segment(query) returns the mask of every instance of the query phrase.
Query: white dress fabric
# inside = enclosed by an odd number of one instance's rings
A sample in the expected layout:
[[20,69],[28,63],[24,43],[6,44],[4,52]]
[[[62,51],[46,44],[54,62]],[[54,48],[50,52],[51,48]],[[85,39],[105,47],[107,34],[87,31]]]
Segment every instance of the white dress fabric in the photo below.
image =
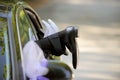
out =
[[[42,76],[48,73],[49,69],[48,71],[47,64],[47,60],[44,56],[44,54],[42,50],[34,41],[35,40],[31,40],[27,43],[26,44],[23,49],[23,65],[24,71],[27,77],[31,79],[29,80],[38,80],[37,78],[39,77],[39,80],[48,80],[50,80],[46,78],[42,79],[44,78]],[[54,22],[52,20],[48,19],[48,22],[47,22],[43,20],[42,21],[43,25],[45,25],[46,29],[44,33],[44,37],[46,37],[57,32],[58,32],[58,28]]]
[[23,58],[24,63],[23,61],[24,65],[24,69],[25,73],[27,76],[28,77],[32,80],[37,80],[38,75],[39,76],[42,76],[46,74],[47,74],[48,70],[46,66],[47,64],[47,59],[45,59],[44,54],[41,48],[33,41],[30,41],[24,46],[23,51],[23,56],[24,60]]

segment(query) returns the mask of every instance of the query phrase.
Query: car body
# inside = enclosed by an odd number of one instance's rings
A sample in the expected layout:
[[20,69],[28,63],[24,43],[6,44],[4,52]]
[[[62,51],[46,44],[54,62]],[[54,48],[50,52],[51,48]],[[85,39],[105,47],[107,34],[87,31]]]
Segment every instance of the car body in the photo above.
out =
[[[37,40],[42,38],[44,34],[43,31],[43,27],[41,24],[41,20],[39,16],[37,14],[27,3],[19,1],[5,0],[1,0],[0,3],[0,72],[0,80],[26,80],[28,79],[25,74],[22,65],[22,49],[25,44],[31,39]],[[72,71],[68,65],[58,60],[49,60],[49,64],[48,67],[50,70],[48,74],[46,75],[45,76],[51,80],[71,80],[73,75]],[[60,74],[57,72],[58,70],[60,73]],[[57,73],[59,74],[56,74]]]

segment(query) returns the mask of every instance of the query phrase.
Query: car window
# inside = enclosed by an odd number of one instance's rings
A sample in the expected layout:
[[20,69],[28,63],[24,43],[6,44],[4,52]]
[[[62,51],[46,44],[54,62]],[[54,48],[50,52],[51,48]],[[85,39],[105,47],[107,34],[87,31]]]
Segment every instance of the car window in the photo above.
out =
[[27,15],[25,14],[24,10],[22,10],[19,12],[18,23],[18,24],[20,36],[22,47],[24,47],[24,46],[28,41],[32,39],[35,40],[36,39],[35,34],[33,30],[33,26]]
[[36,33],[36,34],[38,38],[39,39],[43,38],[44,34],[44,30],[41,24],[40,19],[36,13],[30,9],[29,8],[25,8],[25,11],[26,13],[29,17],[34,26]]
[[7,26],[7,22],[6,18],[0,18],[0,80],[10,80],[11,76],[10,73],[11,75],[11,64],[10,59],[9,46],[8,30]]
[[[31,40],[36,40],[37,38],[38,37],[34,34],[36,34],[32,23],[29,18],[24,11],[23,7],[22,9],[21,7],[17,13],[17,17],[16,15],[17,19],[16,17],[17,21],[17,26],[19,41],[20,47],[20,51],[21,57],[23,53],[22,54],[22,49],[27,42]],[[25,80],[25,76],[24,72],[21,72],[19,73],[24,75],[24,78]],[[19,64],[17,65],[21,65],[22,62],[21,61],[24,59],[20,58],[22,59]],[[20,68],[18,69],[22,70],[23,68],[22,69]]]

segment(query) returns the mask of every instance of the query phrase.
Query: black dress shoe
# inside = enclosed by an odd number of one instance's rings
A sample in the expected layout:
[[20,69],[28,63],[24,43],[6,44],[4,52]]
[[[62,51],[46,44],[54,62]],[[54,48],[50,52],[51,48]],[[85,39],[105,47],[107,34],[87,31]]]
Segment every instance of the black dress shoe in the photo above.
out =
[[59,32],[59,36],[61,41],[61,46],[63,43],[66,47],[67,45],[67,47],[72,54],[72,59],[73,57],[72,64],[73,62],[73,66],[76,70],[77,62],[77,55],[78,57],[77,53],[76,42],[75,38],[78,37],[78,31],[77,27],[69,26],[71,27],[67,27],[64,31]]
[[59,35],[57,34],[59,33],[54,33],[56,34],[53,34],[44,38],[40,40],[35,41],[42,49],[43,50],[45,54],[51,54],[57,56],[62,56],[60,55],[65,54],[66,50],[65,45],[62,45],[60,39]]
[[75,38],[78,37],[78,31],[77,27],[76,27],[70,26],[72,27],[68,27],[64,30],[57,33],[51,35],[47,37],[37,41],[35,41],[43,50],[45,53],[49,53],[54,55],[59,56],[63,54],[66,54],[66,46],[72,54],[72,59],[73,57],[72,64],[73,62],[73,66],[76,70],[77,62],[77,55],[78,57],[77,53],[76,44]]

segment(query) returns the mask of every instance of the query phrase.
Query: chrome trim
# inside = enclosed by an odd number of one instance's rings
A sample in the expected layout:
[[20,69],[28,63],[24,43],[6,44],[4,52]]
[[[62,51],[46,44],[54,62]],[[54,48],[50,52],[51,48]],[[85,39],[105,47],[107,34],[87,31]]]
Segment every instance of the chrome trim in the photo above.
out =
[[16,27],[18,32],[17,36],[18,34],[18,40],[20,47],[20,52],[22,65],[23,72],[22,70],[24,77],[23,75],[24,79],[25,80],[26,80],[26,77],[24,72],[25,70],[24,69],[23,58],[22,47],[20,37],[19,27],[18,22],[18,18],[19,14],[18,16],[19,12],[19,11],[22,7],[21,5],[18,9],[17,7],[15,18],[16,18]]
[[8,31],[9,37],[10,43],[9,41],[10,45],[10,51],[12,64],[12,72],[13,70],[12,75],[13,80],[17,80],[16,75],[18,74],[15,74],[17,69],[16,69],[15,65],[16,67],[15,62],[16,64],[15,54],[16,56],[15,50],[15,46],[12,44],[14,44],[13,40],[14,41],[13,33],[12,24],[12,19],[11,21],[12,16],[12,12],[9,12],[8,15],[7,20],[8,18]]

